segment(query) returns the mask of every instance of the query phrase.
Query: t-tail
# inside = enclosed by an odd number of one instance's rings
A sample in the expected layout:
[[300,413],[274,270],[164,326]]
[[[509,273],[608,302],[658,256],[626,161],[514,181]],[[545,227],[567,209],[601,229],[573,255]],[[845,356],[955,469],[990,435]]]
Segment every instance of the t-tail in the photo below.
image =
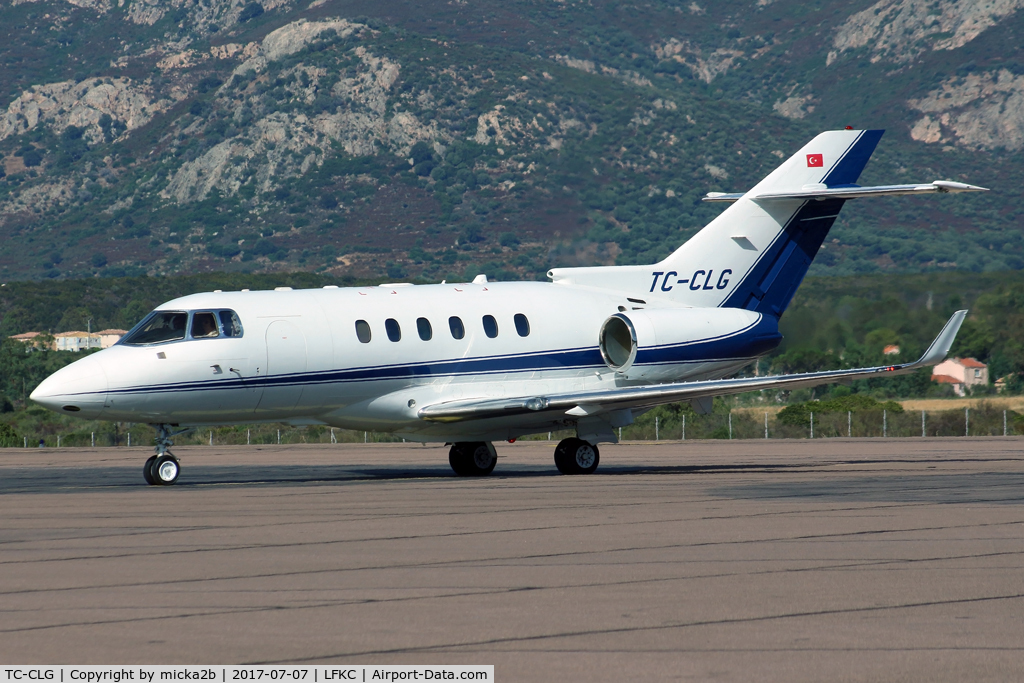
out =
[[663,261],[653,265],[554,269],[548,273],[554,282],[623,292],[630,298],[701,307],[725,307],[746,309],[778,318],[785,311],[846,201],[853,198],[938,192],[982,191],[986,189],[949,180],[921,184],[860,187],[856,183],[884,132],[880,130],[840,130],[821,133],[746,193],[708,193],[704,201],[733,202],[725,211]]

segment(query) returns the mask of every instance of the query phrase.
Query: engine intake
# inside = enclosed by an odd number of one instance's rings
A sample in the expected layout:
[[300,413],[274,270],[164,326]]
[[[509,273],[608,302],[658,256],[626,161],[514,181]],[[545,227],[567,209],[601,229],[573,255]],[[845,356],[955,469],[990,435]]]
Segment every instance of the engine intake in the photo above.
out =
[[625,372],[631,367],[636,358],[638,347],[636,331],[629,318],[621,314],[615,314],[608,318],[601,327],[599,338],[599,348],[605,362],[610,368],[619,372]]
[[599,350],[606,365],[625,379],[655,381],[670,380],[686,374],[700,365],[719,366],[723,358],[737,359],[739,366],[777,346],[781,339],[773,318],[768,319],[753,311],[731,308],[678,308],[648,309],[612,314],[604,321],[599,332]]

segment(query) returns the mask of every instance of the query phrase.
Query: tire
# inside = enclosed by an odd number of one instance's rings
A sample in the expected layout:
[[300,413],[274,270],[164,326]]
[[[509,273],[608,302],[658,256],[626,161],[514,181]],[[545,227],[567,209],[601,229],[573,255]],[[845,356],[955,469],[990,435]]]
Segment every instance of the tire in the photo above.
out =
[[143,475],[145,480],[148,485],[156,485],[156,481],[154,478],[152,471],[152,466],[158,456],[154,455],[146,460],[143,470]]
[[497,458],[494,446],[488,442],[460,442],[453,445],[449,453],[449,463],[457,476],[485,476],[491,473],[495,467]]
[[568,453],[569,447],[577,440],[573,438],[569,438],[561,441],[557,444],[554,453],[554,461],[556,466],[560,473],[565,474],[574,474],[573,462]]
[[490,474],[495,468],[497,459],[496,450],[492,444],[488,442],[479,442],[470,444],[470,448],[466,449],[469,454],[469,459],[471,466],[472,476],[485,476]]
[[599,451],[597,446],[576,438],[566,438],[556,446],[554,457],[556,466],[562,474],[591,474],[597,469],[599,462]]
[[456,443],[451,446],[449,453],[449,463],[454,473],[458,476],[469,476],[469,472],[467,467],[465,454],[463,454],[463,444]]
[[172,455],[166,454],[156,458],[151,468],[151,475],[155,484],[167,486],[174,484],[177,480],[180,474],[180,462]]

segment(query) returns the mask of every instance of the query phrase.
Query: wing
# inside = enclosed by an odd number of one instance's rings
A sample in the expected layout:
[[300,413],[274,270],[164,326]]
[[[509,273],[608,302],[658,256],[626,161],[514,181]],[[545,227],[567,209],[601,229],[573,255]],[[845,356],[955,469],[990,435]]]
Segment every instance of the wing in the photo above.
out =
[[936,364],[946,356],[968,312],[963,310],[955,313],[919,360],[908,364],[798,374],[674,383],[645,386],[498,399],[470,399],[431,404],[420,409],[417,415],[425,421],[451,422],[544,412],[560,413],[579,417],[628,408],[642,408],[680,401],[766,389],[796,389],[847,380],[907,374],[919,368]]
[[[878,196],[892,196],[931,193],[953,193],[987,191],[989,189],[958,182],[937,180],[930,183],[863,187],[857,186],[849,186],[829,187],[823,184],[804,187],[797,191],[761,194],[751,197],[754,201],[764,201],[788,199],[815,199],[820,200],[832,198],[847,199]],[[701,200],[711,202],[733,202],[745,196],[745,193],[732,193],[710,192]]]

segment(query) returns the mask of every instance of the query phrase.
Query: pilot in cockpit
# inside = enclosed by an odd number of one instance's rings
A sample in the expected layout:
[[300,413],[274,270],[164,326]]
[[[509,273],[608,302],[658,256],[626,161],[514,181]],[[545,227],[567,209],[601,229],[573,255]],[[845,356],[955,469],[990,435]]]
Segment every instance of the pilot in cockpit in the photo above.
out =
[[192,329],[192,338],[209,338],[218,336],[218,331],[215,319],[212,313],[198,313],[193,316]]

